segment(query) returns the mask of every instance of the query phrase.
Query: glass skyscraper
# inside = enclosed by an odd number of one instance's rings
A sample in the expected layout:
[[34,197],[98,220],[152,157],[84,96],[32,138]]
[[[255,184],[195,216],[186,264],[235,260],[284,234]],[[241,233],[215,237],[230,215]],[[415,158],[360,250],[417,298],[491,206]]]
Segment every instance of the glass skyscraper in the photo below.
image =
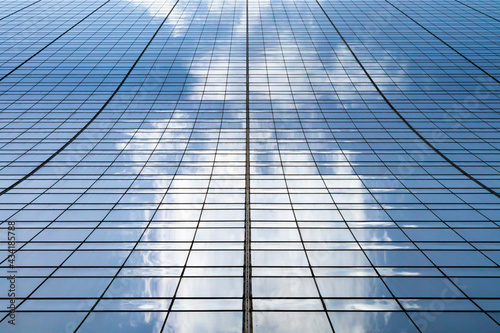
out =
[[22,0],[2,0],[0,7],[0,222],[1,233],[0,332],[32,333],[143,333],[324,332],[347,333],[500,333],[500,2],[492,0]]

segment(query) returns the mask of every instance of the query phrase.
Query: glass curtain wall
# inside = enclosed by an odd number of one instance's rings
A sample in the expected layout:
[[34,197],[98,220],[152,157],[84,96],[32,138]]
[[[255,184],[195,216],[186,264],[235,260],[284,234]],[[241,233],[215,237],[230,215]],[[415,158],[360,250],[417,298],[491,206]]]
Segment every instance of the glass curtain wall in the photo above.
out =
[[313,0],[60,0],[6,1],[0,5],[0,227],[1,231],[0,332],[334,332],[339,333],[500,332],[500,144],[498,111],[500,106],[500,6],[493,1]]

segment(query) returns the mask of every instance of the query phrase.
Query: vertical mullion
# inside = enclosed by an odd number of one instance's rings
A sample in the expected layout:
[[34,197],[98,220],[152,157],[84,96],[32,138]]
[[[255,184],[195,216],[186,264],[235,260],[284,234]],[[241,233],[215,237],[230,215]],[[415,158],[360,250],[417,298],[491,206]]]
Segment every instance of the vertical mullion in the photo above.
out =
[[245,230],[244,253],[244,268],[243,313],[243,333],[251,333],[253,329],[252,316],[252,287],[251,246],[251,236],[250,193],[250,106],[249,101],[250,97],[249,88],[249,7],[249,0],[245,0],[246,11],[246,80],[246,120],[245,173]]

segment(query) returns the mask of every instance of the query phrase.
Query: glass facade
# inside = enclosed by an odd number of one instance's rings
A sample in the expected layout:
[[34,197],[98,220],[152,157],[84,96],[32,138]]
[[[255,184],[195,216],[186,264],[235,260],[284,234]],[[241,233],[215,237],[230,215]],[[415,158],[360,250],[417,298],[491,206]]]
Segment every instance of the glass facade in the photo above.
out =
[[4,0],[0,6],[0,205],[1,232],[0,331],[50,333],[75,332],[218,332],[455,333],[500,332],[500,3],[490,0],[87,0]]

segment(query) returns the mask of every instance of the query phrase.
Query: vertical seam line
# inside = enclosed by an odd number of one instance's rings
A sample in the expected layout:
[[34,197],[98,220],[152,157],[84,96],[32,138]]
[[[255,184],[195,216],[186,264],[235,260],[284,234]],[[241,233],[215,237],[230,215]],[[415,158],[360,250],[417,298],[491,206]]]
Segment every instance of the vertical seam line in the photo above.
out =
[[245,229],[244,252],[244,261],[243,276],[244,280],[243,293],[243,333],[251,333],[253,330],[252,305],[252,279],[251,252],[251,226],[250,203],[250,114],[249,69],[249,0],[246,0],[245,4],[246,18],[246,121],[246,126],[245,130],[246,134],[245,159]]

